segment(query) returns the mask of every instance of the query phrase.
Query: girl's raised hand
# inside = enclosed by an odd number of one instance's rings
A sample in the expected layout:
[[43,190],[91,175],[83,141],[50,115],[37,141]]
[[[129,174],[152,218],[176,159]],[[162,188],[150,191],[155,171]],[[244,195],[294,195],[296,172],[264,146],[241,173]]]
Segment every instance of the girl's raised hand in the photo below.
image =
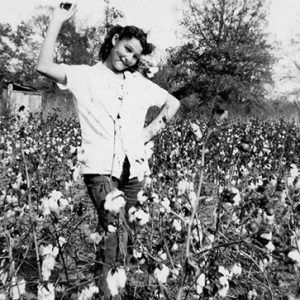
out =
[[59,6],[54,9],[53,14],[53,19],[58,20],[56,21],[64,22],[68,20],[74,16],[77,11],[77,8],[75,4],[67,3],[61,3]]

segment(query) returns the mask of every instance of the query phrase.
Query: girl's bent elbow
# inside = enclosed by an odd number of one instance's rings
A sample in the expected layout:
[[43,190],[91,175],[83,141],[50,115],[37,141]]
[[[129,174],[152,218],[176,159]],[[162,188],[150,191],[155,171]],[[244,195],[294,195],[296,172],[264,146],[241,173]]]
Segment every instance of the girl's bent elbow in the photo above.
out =
[[40,73],[45,74],[47,71],[47,67],[43,64],[39,62],[38,62],[36,66],[36,70]]

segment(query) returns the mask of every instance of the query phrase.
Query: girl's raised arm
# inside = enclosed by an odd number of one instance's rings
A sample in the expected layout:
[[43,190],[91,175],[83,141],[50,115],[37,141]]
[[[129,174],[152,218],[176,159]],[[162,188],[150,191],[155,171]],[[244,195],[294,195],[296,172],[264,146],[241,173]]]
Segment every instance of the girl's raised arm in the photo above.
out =
[[63,2],[60,6],[54,9],[52,18],[49,25],[44,42],[43,43],[39,55],[37,65],[37,71],[59,83],[66,83],[66,75],[64,69],[57,64],[53,62],[54,55],[54,51],[55,45],[58,35],[63,23],[71,18],[76,12],[76,6],[65,3],[64,5]]

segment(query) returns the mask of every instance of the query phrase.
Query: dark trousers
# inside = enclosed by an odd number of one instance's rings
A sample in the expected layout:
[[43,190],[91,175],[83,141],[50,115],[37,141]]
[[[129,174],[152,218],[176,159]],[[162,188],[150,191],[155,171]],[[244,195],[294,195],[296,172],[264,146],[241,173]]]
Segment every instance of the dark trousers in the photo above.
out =
[[[84,180],[89,195],[98,213],[98,233],[104,236],[98,246],[96,256],[96,274],[100,293],[103,297],[102,299],[108,300],[111,299],[109,291],[107,287],[106,279],[109,269],[120,264],[123,266],[126,262],[129,232],[131,225],[127,222],[128,218],[127,216],[129,208],[137,203],[137,193],[144,188],[144,181],[140,181],[136,178],[129,179],[130,165],[127,157],[124,162],[122,175],[120,179],[118,179],[109,175],[91,174],[84,174]],[[125,208],[121,209],[118,214],[114,214],[104,209],[105,197],[114,187],[124,192],[124,196],[126,203]],[[111,232],[111,226],[108,225],[112,225],[116,230],[115,232]]]

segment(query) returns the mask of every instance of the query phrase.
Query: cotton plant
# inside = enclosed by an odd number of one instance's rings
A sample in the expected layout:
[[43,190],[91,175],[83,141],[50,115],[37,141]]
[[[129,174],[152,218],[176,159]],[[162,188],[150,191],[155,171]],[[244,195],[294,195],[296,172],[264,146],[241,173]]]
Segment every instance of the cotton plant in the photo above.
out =
[[292,244],[292,249],[289,251],[288,256],[294,263],[297,269],[300,269],[300,239],[298,231],[293,233]]
[[159,282],[159,283],[164,284],[167,282],[167,279],[170,273],[170,269],[164,264],[160,264],[160,266],[156,267],[153,274],[155,279]]
[[218,280],[221,287],[219,288],[218,292],[217,292],[220,297],[225,298],[229,290],[229,280],[230,280],[232,276],[230,272],[230,271],[223,266],[219,266],[218,271],[222,276],[220,276]]
[[162,250],[160,250],[160,252],[159,250],[157,254],[158,256],[162,261],[166,261],[167,259],[167,254]]
[[166,197],[164,197],[160,203],[161,205],[160,211],[163,213],[163,212],[168,211],[166,212],[170,211],[171,207],[170,209],[170,203],[171,203],[169,199]]
[[293,163],[290,166],[289,174],[287,178],[287,185],[293,187],[295,179],[297,179],[299,175],[299,171],[297,165]]
[[38,300],[55,300],[55,290],[53,284],[48,282],[48,283],[43,284],[39,284],[38,287]]
[[196,292],[199,296],[200,295],[203,293],[203,288],[205,287],[206,283],[206,277],[204,273],[201,273],[197,279],[196,282]]
[[97,245],[100,243],[104,236],[99,234],[98,232],[95,232],[90,234],[90,238],[94,244],[95,243]]
[[107,227],[107,231],[110,233],[115,233],[117,231],[117,227],[115,225],[111,224],[110,223]]
[[122,290],[124,288],[127,280],[127,278],[124,267],[120,267],[116,268],[113,268],[109,270],[107,275],[106,282],[109,290],[112,297],[119,295],[121,289]]
[[48,197],[45,197],[41,199],[42,204],[41,205],[41,209],[44,216],[46,216],[52,213],[53,212],[57,214],[58,214],[63,210],[68,207],[69,203],[68,199],[65,199],[60,191],[55,190],[51,192]]
[[150,216],[149,212],[147,212],[141,208],[140,207],[138,208],[134,206],[133,205],[130,209],[129,207],[128,214],[129,218],[129,222],[138,222],[136,223],[142,226],[149,222],[150,220]]
[[247,300],[254,300],[258,299],[257,296],[258,298],[258,294],[256,290],[254,289],[252,289],[248,291],[247,296]]
[[181,232],[182,230],[182,228],[181,221],[177,219],[174,219],[172,223],[172,227],[178,232]]
[[139,191],[137,195],[137,199],[138,203],[143,204],[148,200],[148,198],[145,194],[144,196],[144,191],[142,190],[140,191]]
[[9,290],[9,295],[11,300],[15,300],[22,299],[22,294],[24,294],[25,293],[26,283],[24,279],[20,279],[20,281],[17,277],[13,276],[11,280],[11,286]]
[[203,135],[202,133],[199,125],[195,123],[190,122],[190,126],[193,133],[197,140],[198,141],[200,141],[202,139]]
[[50,244],[46,246],[41,245],[39,249],[40,253],[40,254],[42,257],[42,277],[44,281],[48,281],[51,275],[51,273],[54,268],[56,260],[57,254],[58,256],[59,251],[58,247],[56,247],[51,244]]
[[124,193],[118,189],[117,188],[113,188],[106,196],[105,199],[104,208],[109,211],[115,214],[119,213],[121,209],[125,206],[126,203],[124,197]]
[[186,179],[182,179],[178,182],[177,187],[177,192],[178,196],[182,195],[186,193],[189,193],[194,191],[194,183]]
[[99,293],[99,288],[94,285],[95,284],[90,284],[90,285],[82,290],[78,296],[77,300],[89,300],[93,298],[93,295]]
[[5,261],[4,258],[1,262],[0,267],[0,281],[4,287],[5,283],[6,284],[8,277],[8,273],[5,267]]

